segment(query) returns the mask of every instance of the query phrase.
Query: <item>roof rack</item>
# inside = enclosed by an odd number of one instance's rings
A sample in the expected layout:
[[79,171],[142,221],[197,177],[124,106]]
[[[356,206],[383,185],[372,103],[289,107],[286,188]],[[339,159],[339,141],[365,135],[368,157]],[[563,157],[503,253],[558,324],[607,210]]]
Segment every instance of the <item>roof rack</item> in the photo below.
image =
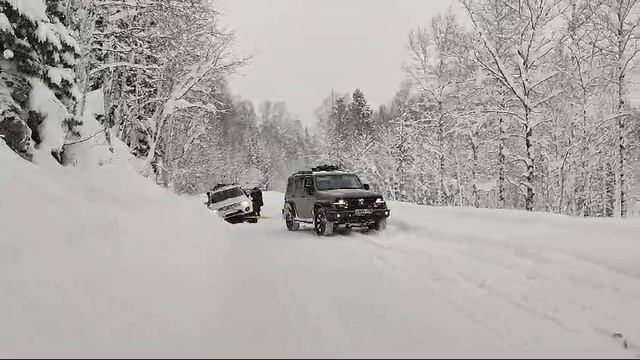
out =
[[293,174],[296,175],[301,175],[308,174],[312,174],[312,171],[306,170],[300,170],[302,171],[297,171],[297,172]]
[[337,171],[341,170],[340,167],[332,165],[320,165],[313,168],[312,167],[312,172],[327,171]]

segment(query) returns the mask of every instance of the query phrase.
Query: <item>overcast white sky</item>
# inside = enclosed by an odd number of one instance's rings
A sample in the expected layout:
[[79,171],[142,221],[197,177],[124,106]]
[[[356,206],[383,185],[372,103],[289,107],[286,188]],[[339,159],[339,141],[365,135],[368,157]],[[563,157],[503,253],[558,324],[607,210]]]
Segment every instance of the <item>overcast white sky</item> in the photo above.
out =
[[341,92],[351,92],[357,87],[361,88],[374,108],[391,100],[403,78],[401,65],[408,57],[405,47],[408,32],[413,27],[428,24],[433,16],[446,11],[450,6],[457,7],[455,0],[218,0],[226,14],[225,21],[237,34],[237,49],[244,54],[251,53],[255,55],[250,65],[241,70],[241,74],[233,79],[231,85],[233,92],[257,103],[264,100],[285,101],[292,112],[299,114],[303,122],[310,125],[314,122],[313,113],[332,89]]

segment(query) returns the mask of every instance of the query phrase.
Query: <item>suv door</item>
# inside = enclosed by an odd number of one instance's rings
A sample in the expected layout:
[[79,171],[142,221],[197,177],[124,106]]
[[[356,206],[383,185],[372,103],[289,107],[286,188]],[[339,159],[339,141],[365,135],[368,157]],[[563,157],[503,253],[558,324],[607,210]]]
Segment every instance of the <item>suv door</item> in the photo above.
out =
[[285,203],[289,201],[293,201],[295,196],[295,188],[294,177],[289,177],[291,178],[288,178],[287,186],[285,194]]
[[291,191],[287,200],[292,203],[295,209],[295,214],[297,218],[302,218],[301,211],[301,204],[302,198],[301,200],[302,190],[302,176],[295,176],[291,179],[293,180]]
[[300,185],[299,192],[299,196],[298,201],[295,203],[299,210],[298,216],[301,218],[309,220],[309,219],[313,219],[313,206],[315,202],[315,197],[313,194],[309,194],[306,189],[309,184],[315,188],[314,180],[312,176],[304,176]]

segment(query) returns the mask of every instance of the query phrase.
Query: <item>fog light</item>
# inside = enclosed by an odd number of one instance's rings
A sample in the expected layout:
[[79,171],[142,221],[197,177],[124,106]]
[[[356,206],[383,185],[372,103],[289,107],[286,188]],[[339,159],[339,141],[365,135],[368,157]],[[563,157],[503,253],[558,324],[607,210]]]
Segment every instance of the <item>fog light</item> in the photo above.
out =
[[245,210],[247,212],[251,209],[247,207]]

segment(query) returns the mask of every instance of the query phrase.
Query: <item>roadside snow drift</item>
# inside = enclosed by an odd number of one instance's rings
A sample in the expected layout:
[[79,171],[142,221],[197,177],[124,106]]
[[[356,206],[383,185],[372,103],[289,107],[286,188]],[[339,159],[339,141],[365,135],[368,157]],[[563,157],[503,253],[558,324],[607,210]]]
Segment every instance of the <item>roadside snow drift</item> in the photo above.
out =
[[42,168],[21,160],[0,142],[0,357],[46,356],[51,357],[159,357],[278,356],[405,357],[466,356],[477,357],[540,356],[633,357],[640,352],[640,224],[636,221],[579,219],[522,212],[432,208],[393,203],[389,227],[385,232],[368,234],[350,233],[320,239],[309,230],[287,232],[279,216],[282,194],[265,193],[265,218],[257,224],[228,225],[203,206],[203,198],[177,197],[141,177],[122,159],[101,167]]
[[196,353],[207,347],[208,327],[215,323],[212,310],[215,306],[216,280],[214,275],[221,273],[223,240],[229,236],[227,228],[201,204],[169,194],[138,175],[124,162],[87,171],[73,168],[44,169],[23,161],[0,142],[0,356],[176,356]]

